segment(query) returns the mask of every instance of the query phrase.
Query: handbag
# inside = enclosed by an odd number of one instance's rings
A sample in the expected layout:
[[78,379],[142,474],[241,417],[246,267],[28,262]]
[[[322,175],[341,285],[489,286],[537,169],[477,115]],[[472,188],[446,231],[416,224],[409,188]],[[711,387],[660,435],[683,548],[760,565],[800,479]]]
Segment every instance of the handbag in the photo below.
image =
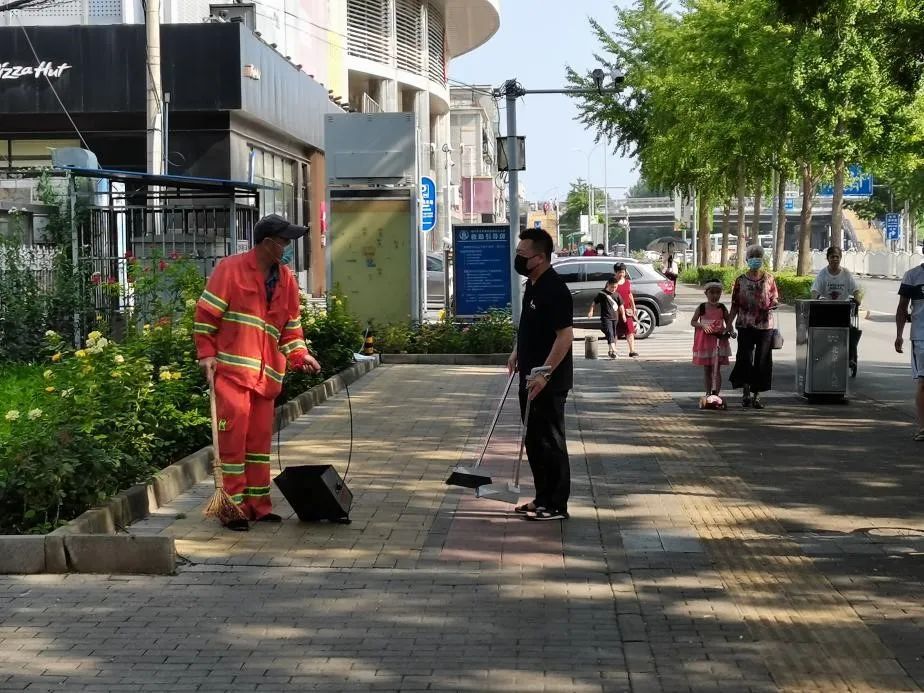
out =
[[774,318],[773,322],[774,322],[773,332],[771,338],[771,348],[774,350],[779,350],[783,348],[784,342],[783,336],[778,326],[778,320],[775,308],[773,311]]

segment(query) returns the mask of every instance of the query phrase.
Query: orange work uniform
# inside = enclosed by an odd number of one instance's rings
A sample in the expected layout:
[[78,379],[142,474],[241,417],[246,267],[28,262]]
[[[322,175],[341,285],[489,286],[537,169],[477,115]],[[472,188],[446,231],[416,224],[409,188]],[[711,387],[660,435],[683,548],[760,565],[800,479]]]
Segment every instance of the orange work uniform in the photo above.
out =
[[270,462],[274,401],[281,391],[287,361],[298,366],[308,353],[301,326],[299,290],[293,272],[284,265],[279,265],[279,277],[269,301],[267,297],[265,272],[259,267],[255,249],[224,259],[216,266],[196,306],[194,334],[198,358],[216,357],[217,361],[214,387],[219,428],[219,449],[225,489],[249,520],[257,520],[271,511],[270,486]]

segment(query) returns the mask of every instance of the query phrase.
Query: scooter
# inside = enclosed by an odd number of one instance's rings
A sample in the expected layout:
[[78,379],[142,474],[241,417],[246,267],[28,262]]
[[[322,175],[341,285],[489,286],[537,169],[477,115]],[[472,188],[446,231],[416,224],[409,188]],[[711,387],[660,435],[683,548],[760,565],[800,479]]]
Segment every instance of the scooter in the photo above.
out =
[[731,335],[727,331],[717,335],[713,357],[712,390],[710,394],[702,396],[699,400],[699,409],[720,410],[727,410],[727,403],[723,397],[718,394],[720,383],[719,347],[721,340],[729,339]]

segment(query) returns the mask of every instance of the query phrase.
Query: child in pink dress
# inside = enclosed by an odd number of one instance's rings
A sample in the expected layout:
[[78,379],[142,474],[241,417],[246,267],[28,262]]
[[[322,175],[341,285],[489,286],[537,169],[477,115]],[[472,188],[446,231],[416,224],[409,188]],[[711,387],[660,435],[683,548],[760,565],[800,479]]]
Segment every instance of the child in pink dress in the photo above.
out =
[[717,395],[720,389],[721,377],[721,366],[729,363],[730,350],[729,337],[735,337],[728,309],[720,301],[722,293],[722,284],[716,281],[705,284],[706,302],[699,305],[694,312],[690,325],[695,328],[693,350],[693,364],[703,366],[706,395]]

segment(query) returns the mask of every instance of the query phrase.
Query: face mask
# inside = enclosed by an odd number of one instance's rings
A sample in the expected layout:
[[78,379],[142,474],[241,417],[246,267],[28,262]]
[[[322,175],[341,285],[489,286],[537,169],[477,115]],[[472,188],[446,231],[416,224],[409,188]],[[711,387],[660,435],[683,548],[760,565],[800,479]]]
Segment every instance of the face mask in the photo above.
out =
[[528,263],[531,258],[523,257],[525,256],[516,255],[514,259],[514,268],[517,273],[523,276],[527,276],[530,274],[530,270],[528,268]]
[[763,262],[761,258],[748,258],[747,263],[748,267],[752,270],[759,270],[762,266]]
[[294,259],[294,250],[292,245],[290,243],[283,251],[282,256],[280,260],[281,264],[286,265],[290,265]]

